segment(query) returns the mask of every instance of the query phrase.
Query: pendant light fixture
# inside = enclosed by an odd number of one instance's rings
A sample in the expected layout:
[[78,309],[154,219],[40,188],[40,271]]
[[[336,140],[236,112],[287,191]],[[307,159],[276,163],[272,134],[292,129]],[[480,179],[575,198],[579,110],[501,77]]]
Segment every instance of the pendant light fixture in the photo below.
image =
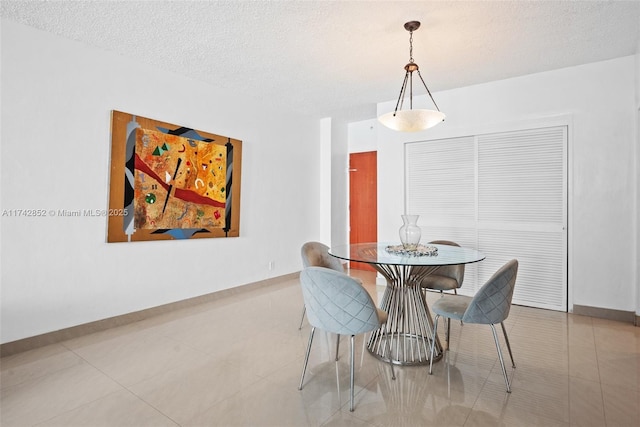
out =
[[[409,62],[404,68],[406,71],[397,103],[394,112],[390,112],[380,116],[379,121],[388,128],[398,131],[407,132],[412,132],[421,131],[432,127],[443,121],[446,116],[439,109],[432,95],[420,73],[418,65],[414,62],[413,55],[413,31],[417,30],[420,26],[420,22],[416,21],[411,21],[404,24],[404,28],[410,33],[410,57]],[[437,110],[421,109],[413,109],[413,73],[416,72],[420,80],[424,86],[436,109]],[[409,87],[409,110],[402,110],[403,105],[407,90],[407,83]]]

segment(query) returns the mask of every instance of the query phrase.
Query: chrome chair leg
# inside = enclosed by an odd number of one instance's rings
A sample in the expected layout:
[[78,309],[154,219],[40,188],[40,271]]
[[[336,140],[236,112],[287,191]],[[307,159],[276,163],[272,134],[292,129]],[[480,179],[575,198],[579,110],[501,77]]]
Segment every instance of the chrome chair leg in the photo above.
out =
[[510,344],[506,330],[506,329],[503,322],[501,322],[502,329],[505,339],[506,343],[509,353],[512,363],[512,367],[515,368],[517,368],[516,367],[512,353],[512,351],[510,345]]
[[505,382],[508,394],[509,393],[511,393],[510,385],[504,363],[503,357],[498,338],[496,330],[494,325],[490,324],[493,334],[499,358],[500,364],[501,362],[501,367]]
[[431,376],[432,372],[432,366],[434,355],[435,346],[438,322],[440,315],[436,314],[434,320],[434,324],[432,338],[430,353],[429,368],[429,373]]
[[354,412],[354,367],[355,353],[354,346],[355,342],[354,335],[351,335],[350,340],[350,412]]
[[304,320],[306,312],[306,306],[303,306],[302,316],[301,319],[300,324],[298,329],[301,330]]
[[387,339],[389,354],[388,352],[389,362],[390,366],[392,375],[392,379],[395,380],[396,378],[394,370],[393,362],[392,357],[392,349],[391,340],[389,339]]
[[302,390],[304,378],[306,371],[309,357],[313,339],[314,333],[316,328],[312,327],[310,334],[307,348],[304,362],[303,369],[299,386],[298,390]]
[[337,334],[336,346],[336,350],[335,361],[338,361],[339,348],[340,340],[340,336],[341,335]]

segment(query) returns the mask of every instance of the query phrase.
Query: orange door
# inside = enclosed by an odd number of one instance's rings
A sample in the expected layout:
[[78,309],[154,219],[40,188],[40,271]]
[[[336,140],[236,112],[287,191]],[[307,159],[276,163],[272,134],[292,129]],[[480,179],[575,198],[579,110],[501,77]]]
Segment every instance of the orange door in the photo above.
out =
[[[371,152],[355,153],[350,154],[350,180],[349,184],[350,192],[350,213],[349,217],[350,225],[350,243],[356,243],[373,242],[377,241],[377,152],[373,151]],[[349,268],[374,271],[376,270],[368,264],[351,262]]]

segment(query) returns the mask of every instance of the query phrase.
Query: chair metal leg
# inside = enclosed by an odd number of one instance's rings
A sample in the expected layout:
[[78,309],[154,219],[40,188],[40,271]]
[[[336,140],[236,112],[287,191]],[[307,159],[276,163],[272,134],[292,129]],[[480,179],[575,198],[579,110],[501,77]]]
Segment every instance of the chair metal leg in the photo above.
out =
[[493,334],[499,358],[501,365],[501,367],[505,382],[508,394],[509,393],[511,393],[510,385],[504,363],[503,357],[498,338],[496,330],[494,325],[490,324]]
[[435,314],[432,338],[430,353],[429,368],[429,374],[432,374],[432,366],[434,355],[435,346],[437,330],[438,321],[440,316],[439,314]]
[[512,351],[510,345],[510,344],[506,330],[506,329],[503,322],[501,322],[502,329],[505,339],[506,343],[509,353],[512,363],[512,367],[515,368],[517,368],[516,367],[512,353]]
[[309,357],[315,330],[315,327],[312,327],[310,334],[307,348],[304,362],[303,369],[299,386],[298,390],[302,390],[304,378],[306,371]]
[[354,335],[351,335],[350,340],[350,412],[354,412],[354,365],[355,353],[354,346],[355,342]]
[[339,348],[340,340],[340,336],[341,335],[337,334],[336,346],[336,350],[335,361],[338,361]]
[[392,355],[392,351],[391,340],[389,339],[387,339],[389,355],[389,362],[391,370],[392,375],[392,379],[395,380],[396,378],[394,370]]
[[306,306],[303,305],[303,309],[301,319],[300,324],[298,329],[301,330],[304,320],[306,312]]

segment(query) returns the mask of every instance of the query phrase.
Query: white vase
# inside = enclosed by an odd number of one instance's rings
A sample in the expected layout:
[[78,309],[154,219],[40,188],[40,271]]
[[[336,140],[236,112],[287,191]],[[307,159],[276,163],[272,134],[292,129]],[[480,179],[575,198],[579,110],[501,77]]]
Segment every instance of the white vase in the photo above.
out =
[[402,215],[403,224],[399,230],[399,234],[401,242],[405,250],[415,250],[420,242],[421,234],[421,228],[417,224],[418,219],[420,215]]

